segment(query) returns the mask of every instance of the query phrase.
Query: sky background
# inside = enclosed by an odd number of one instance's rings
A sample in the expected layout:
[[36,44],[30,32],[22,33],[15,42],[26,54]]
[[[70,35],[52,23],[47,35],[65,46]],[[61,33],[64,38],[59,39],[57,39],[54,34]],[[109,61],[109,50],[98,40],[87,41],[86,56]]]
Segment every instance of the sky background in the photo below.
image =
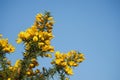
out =
[[[22,44],[18,45],[16,44],[15,39],[17,38],[17,34],[21,31],[25,30],[32,25],[35,19],[36,14],[39,13],[43,13],[46,11],[50,11],[52,16],[54,16],[55,22],[56,22],[53,29],[53,33],[55,37],[52,41],[52,45],[55,46],[55,51],[59,50],[62,52],[67,52],[71,50],[77,50],[85,54],[86,60],[82,63],[81,63],[79,67],[75,68],[74,73],[75,73],[71,78],[71,80],[120,80],[120,0],[0,0],[0,32],[5,38],[9,38],[9,42],[13,44],[16,48],[16,52],[12,54],[7,56],[12,62],[13,65],[17,59],[22,59],[22,53],[24,49]],[[49,67],[49,60],[45,59],[46,60],[42,59],[43,60],[39,60],[41,65],[45,65],[45,66]]]

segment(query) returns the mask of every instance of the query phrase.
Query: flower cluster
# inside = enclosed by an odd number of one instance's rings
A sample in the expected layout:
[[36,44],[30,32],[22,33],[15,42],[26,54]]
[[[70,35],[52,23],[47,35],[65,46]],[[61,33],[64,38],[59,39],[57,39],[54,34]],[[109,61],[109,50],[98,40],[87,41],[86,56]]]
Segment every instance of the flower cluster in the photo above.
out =
[[51,61],[52,67],[48,68],[48,69],[44,66],[43,65],[41,69],[38,68],[41,68],[36,66],[39,66],[38,57],[42,58],[47,57],[52,58],[52,55],[48,53],[54,52],[54,48],[55,47],[51,46],[51,41],[54,37],[52,33],[52,32],[54,21],[53,17],[51,16],[49,12],[44,13],[46,14],[37,14],[36,17],[34,24],[29,28],[24,31],[21,31],[18,35],[18,37],[16,41],[18,44],[23,42],[25,50],[23,53],[23,59],[20,59],[16,60],[15,64],[12,67],[10,60],[7,59],[5,53],[9,53],[14,52],[15,48],[10,44],[8,43],[8,39],[6,39],[2,38],[2,35],[0,33],[0,80],[50,80],[58,77],[55,76],[58,75],[60,79],[61,80],[69,80],[69,77],[67,76],[73,75],[73,68],[76,67],[85,59],[83,54],[78,52],[74,50],[72,50],[66,53],[62,53],[58,51],[54,53],[54,59]]
[[68,54],[60,53],[58,50],[55,54],[55,58],[51,63],[57,67],[59,69],[57,70],[62,70],[63,71],[68,75],[72,75],[73,74],[73,70],[72,67],[77,67],[79,64],[80,63],[85,59],[83,54],[75,51],[73,50],[67,53]]
[[39,65],[39,64],[35,58],[32,58],[29,65],[28,70],[27,68],[26,75],[29,76],[33,76],[35,74],[40,73],[39,69],[36,69],[34,73],[33,68],[34,68]]
[[33,69],[34,68],[39,65],[36,59],[34,58],[32,58],[30,62],[31,62],[29,65],[29,67],[27,71],[26,70],[26,75],[29,76],[34,76],[32,75],[40,73],[40,70],[38,69],[37,68],[34,72]]
[[33,59],[32,57],[31,62],[29,65],[29,69],[34,68],[36,68],[34,67],[39,65],[36,59],[34,57]]
[[51,14],[48,12],[43,15],[44,14],[37,14],[36,19],[32,27],[29,28],[25,31],[21,31],[18,35],[17,43],[21,43],[22,41],[24,42],[26,47],[24,48],[28,51],[30,50],[35,51],[41,51],[45,52],[49,51],[50,52],[54,52],[54,48],[55,47],[51,46],[51,41],[50,43],[51,39],[55,36],[52,35],[52,27],[54,23],[53,17],[49,15]]
[[[18,59],[14,65],[14,66],[9,65],[8,68],[10,71],[14,72],[18,72],[18,74],[21,67],[21,64],[22,60]],[[12,75],[13,75],[13,74],[12,73]]]
[[8,44],[8,39],[6,39],[2,38],[2,35],[0,33],[0,53],[11,53],[15,51],[15,47],[9,43]]

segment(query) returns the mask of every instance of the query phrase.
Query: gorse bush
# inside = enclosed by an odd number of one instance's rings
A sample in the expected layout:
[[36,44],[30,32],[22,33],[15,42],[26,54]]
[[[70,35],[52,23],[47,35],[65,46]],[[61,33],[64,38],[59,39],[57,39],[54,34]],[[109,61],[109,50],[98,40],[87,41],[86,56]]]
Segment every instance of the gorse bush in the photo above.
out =
[[[18,39],[17,37],[16,41],[18,44],[23,43],[25,51],[23,53],[23,59],[18,59],[14,65],[13,66],[6,56],[6,54],[9,54],[14,52],[15,51],[15,47],[8,42],[8,39],[4,39],[2,35],[1,33],[0,35],[0,80],[52,80],[58,78],[60,79],[58,80],[69,80],[70,76],[74,74],[73,69],[75,67],[76,67],[85,59],[83,54],[77,51],[73,50],[70,51],[66,53],[61,53],[60,51],[56,51],[55,53],[54,47],[51,45],[51,41],[54,37],[52,31],[54,23],[54,19],[53,18],[50,14],[50,12],[46,12],[43,14],[37,14],[33,25],[31,27],[24,31],[21,31],[18,35]],[[49,57],[47,58],[52,58],[51,62],[50,62],[52,66],[48,69],[43,66],[42,69],[38,69],[35,67],[39,66],[38,60],[38,56],[40,58]],[[53,58],[51,57],[54,56]]]

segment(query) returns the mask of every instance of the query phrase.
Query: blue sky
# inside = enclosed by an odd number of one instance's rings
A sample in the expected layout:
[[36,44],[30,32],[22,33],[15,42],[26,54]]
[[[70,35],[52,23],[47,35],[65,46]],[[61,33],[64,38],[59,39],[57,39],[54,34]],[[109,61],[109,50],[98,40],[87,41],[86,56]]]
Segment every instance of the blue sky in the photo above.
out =
[[[74,49],[79,51],[85,54],[86,59],[83,63],[82,62],[78,68],[75,68],[74,73],[75,73],[71,78],[71,80],[120,80],[120,57],[119,59],[120,53],[120,1],[118,0],[0,0],[0,32],[5,36],[3,37],[9,38],[10,43],[12,43],[15,47],[16,45],[16,50],[15,54],[7,55],[10,60],[12,60],[13,65],[15,61],[22,58],[23,46],[22,44],[18,45],[16,44],[15,39],[17,38],[17,34],[21,31],[23,31],[32,25],[34,21],[36,13],[44,13],[45,10],[51,12],[51,13],[54,17],[56,22],[54,26],[53,33],[55,37],[52,41],[52,45],[55,46],[55,51],[59,50],[62,52],[67,52]],[[45,65],[49,63],[49,60],[43,59],[44,60],[39,60],[41,64]]]

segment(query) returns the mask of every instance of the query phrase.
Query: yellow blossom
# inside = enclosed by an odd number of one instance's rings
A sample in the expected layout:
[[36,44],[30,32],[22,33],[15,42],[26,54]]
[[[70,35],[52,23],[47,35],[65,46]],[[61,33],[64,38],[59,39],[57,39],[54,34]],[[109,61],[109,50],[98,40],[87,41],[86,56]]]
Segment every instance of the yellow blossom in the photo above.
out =
[[50,54],[44,54],[45,58],[46,57],[52,58],[52,55]]
[[32,74],[28,71],[25,73],[28,75]]
[[18,44],[22,42],[22,39],[20,38],[19,37],[16,41]]
[[34,42],[37,42],[38,41],[38,37],[36,36],[34,36],[33,39]]
[[25,33],[24,35],[25,39],[29,39],[30,38],[30,34],[26,32]]
[[15,51],[14,45],[13,47],[12,45],[8,43],[8,39],[6,39],[0,38],[0,47],[1,51],[3,51],[5,53],[11,53]]
[[83,57],[85,55],[81,53],[80,52],[79,57]]
[[32,75],[32,71],[27,71],[26,74],[27,76],[31,76]]
[[29,66],[29,68],[34,68],[35,66],[32,62]]
[[54,47],[53,46],[49,46],[49,50],[50,52],[54,52]]
[[28,43],[26,43],[26,45],[25,49],[28,50],[31,48],[30,44]]
[[32,28],[28,28],[26,31],[26,33],[27,33],[31,36],[29,37],[33,37],[34,36],[36,31],[37,31],[37,29],[33,30],[35,29],[31,27]]
[[25,32],[21,31],[18,35],[19,38],[24,39],[25,37],[24,38]]
[[32,58],[31,61],[34,62],[36,61],[36,58]]
[[10,51],[10,48],[9,47],[5,47],[3,50],[3,51],[8,52]]
[[69,78],[65,78],[65,80],[69,80]]
[[73,66],[75,62],[74,61],[70,61],[67,63],[71,66]]
[[58,58],[59,58],[60,52],[61,51],[57,51],[55,54],[55,57]]
[[46,40],[45,43],[48,45],[50,45],[50,40]]
[[9,80],[11,80],[11,78],[6,79]]
[[21,64],[22,60],[18,59],[15,64],[14,67],[16,68],[21,67]]
[[53,51],[54,53],[54,49],[50,49],[51,54]]
[[57,65],[60,65],[61,61],[60,59],[56,59],[55,62]]
[[61,64],[60,65],[64,67],[67,66],[67,62],[61,62]]
[[49,45],[46,45],[42,47],[42,51],[48,51],[49,49]]
[[14,52],[15,51],[15,47],[13,47],[10,43],[9,45],[10,51],[8,52]]
[[77,63],[78,61],[79,63],[83,61],[85,59],[77,59]]
[[44,43],[43,42],[39,42],[38,45],[40,47],[44,45]]
[[11,61],[7,61],[7,64],[10,65],[11,65]]
[[49,17],[48,20],[53,20],[53,17]]
[[53,21],[50,21],[49,24],[52,25],[56,22]]
[[40,71],[41,70],[37,69],[36,68],[35,73],[40,73]]
[[37,14],[36,17],[36,21],[43,22],[44,21],[42,17],[44,16],[41,14]]
[[65,72],[69,75],[73,75],[73,71],[72,68],[71,68],[67,66],[65,68]]
[[52,24],[49,22],[47,22],[46,25],[47,28],[52,29],[53,24]]
[[14,69],[12,68],[14,67],[10,66],[7,68],[12,71]]
[[31,61],[32,63],[29,65],[33,66],[34,63],[34,66],[38,66],[39,65],[36,59],[34,58],[32,58]]
[[36,17],[41,18],[43,15],[44,14],[37,14]]

